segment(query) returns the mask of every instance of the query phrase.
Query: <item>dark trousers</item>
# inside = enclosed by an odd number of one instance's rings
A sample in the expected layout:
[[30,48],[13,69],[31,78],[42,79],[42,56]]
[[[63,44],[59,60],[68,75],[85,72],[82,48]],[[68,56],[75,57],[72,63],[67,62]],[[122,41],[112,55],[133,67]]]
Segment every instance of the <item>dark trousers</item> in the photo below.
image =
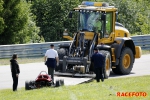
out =
[[13,91],[17,91],[18,82],[18,78],[15,73],[12,73],[13,83]]
[[100,82],[100,78],[103,83],[104,79],[104,74],[103,67],[99,67],[101,68],[95,68],[96,80],[98,82]]
[[50,67],[48,67],[48,74],[51,75],[52,80],[54,83],[54,68]]

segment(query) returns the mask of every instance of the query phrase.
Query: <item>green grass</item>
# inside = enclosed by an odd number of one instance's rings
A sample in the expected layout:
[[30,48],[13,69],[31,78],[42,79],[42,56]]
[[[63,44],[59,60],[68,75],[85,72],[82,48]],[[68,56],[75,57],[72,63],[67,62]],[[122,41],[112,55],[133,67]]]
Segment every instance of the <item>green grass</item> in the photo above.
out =
[[[44,61],[44,57],[40,57],[38,58],[18,58],[17,60],[19,64],[32,63],[39,62],[43,62]],[[10,59],[0,59],[0,66],[5,65],[9,65],[10,63]]]
[[150,50],[142,50],[142,55],[146,54],[150,54]]
[[[142,76],[140,77],[121,78],[113,79],[108,79],[106,80],[102,83],[97,83],[95,80],[91,82],[77,85],[71,86],[64,86],[56,88],[44,88],[26,91],[25,90],[24,88],[18,89],[18,91],[13,93],[11,89],[4,90],[0,90],[0,100],[150,100],[150,76]],[[118,92],[146,92],[148,96],[144,97],[120,97],[116,96],[117,91]]]

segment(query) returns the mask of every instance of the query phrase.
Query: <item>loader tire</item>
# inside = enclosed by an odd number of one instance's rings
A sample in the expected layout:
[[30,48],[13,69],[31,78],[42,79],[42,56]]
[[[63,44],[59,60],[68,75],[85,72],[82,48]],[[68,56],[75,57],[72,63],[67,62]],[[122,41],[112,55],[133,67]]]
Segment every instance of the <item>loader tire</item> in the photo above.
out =
[[[67,52],[65,51],[68,51],[64,48],[60,48],[57,50],[58,54],[60,60],[63,60],[63,57],[66,56]],[[55,71],[62,71],[63,64],[60,63],[59,66],[58,65],[55,69]]]
[[124,75],[126,75],[130,73],[133,67],[134,57],[133,53],[131,49],[127,47],[123,48],[123,49],[120,56],[119,63],[116,67],[115,69],[112,69],[114,73]]
[[118,66],[115,67],[117,68],[112,68],[113,73],[117,74],[121,74],[118,68],[117,69]]
[[102,53],[105,57],[104,70],[104,78],[107,79],[108,79],[109,75],[110,75],[111,65],[111,59],[110,52],[102,50],[99,52]]

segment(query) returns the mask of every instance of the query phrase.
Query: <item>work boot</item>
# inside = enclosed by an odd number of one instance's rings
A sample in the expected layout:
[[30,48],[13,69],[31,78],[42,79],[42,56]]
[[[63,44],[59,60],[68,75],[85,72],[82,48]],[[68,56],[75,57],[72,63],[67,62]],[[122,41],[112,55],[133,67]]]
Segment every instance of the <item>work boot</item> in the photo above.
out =
[[52,85],[54,85],[54,82],[52,82]]
[[97,80],[97,82],[100,82],[100,80]]

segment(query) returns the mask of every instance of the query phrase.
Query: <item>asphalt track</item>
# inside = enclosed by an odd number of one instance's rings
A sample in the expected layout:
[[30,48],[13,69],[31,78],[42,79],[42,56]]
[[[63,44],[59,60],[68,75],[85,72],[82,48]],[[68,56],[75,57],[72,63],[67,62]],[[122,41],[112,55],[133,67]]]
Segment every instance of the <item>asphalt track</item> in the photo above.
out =
[[[18,64],[20,65],[20,69],[21,73],[20,72],[19,79],[18,88],[25,87],[25,81],[29,80],[33,80],[36,79],[36,78],[41,71],[47,71],[47,67],[45,66],[43,62],[39,62],[41,63],[34,63],[22,64]],[[113,78],[130,77],[137,76],[150,75],[150,54],[148,55],[141,55],[143,56],[139,59],[136,59],[132,70],[131,74],[127,75],[121,75],[123,76],[113,74],[113,72],[111,72],[111,74],[109,78]],[[8,65],[6,66],[0,66],[0,89],[8,89],[12,88],[12,79],[11,75],[10,66]],[[82,78],[66,77],[57,77],[56,75],[55,80],[60,79],[64,79],[65,85],[75,85],[81,83],[85,81],[87,81],[91,78]]]

